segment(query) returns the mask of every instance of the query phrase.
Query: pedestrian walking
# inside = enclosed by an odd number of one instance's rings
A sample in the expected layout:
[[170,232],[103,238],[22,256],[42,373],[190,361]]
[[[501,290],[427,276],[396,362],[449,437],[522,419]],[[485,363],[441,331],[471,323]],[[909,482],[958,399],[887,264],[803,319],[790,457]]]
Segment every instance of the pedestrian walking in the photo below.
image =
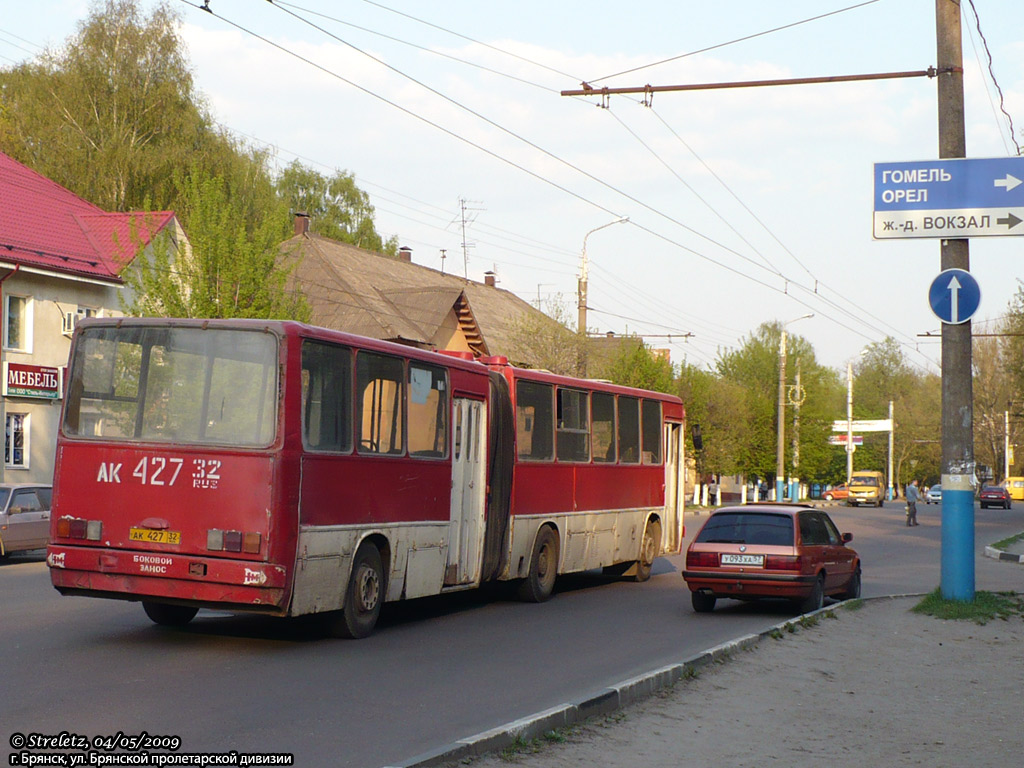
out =
[[920,497],[918,486],[918,480],[914,479],[905,489],[906,507],[906,525],[909,527],[918,525],[916,517],[917,512],[916,505]]

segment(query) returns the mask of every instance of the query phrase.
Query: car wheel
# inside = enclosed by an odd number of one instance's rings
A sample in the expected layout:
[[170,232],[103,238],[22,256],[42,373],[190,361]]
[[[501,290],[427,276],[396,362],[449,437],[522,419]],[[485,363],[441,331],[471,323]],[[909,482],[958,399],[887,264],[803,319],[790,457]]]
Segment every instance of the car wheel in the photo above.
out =
[[824,500],[829,501],[833,500],[833,495],[830,493],[826,493],[823,497]]
[[1009,501],[1005,502],[1005,508],[1006,510],[1010,510],[1012,505],[1013,504]]
[[334,636],[351,639],[361,639],[371,634],[377,622],[384,599],[384,578],[382,560],[377,546],[365,540],[359,547],[356,552],[342,610],[331,615],[329,622],[329,629]]
[[155,623],[162,626],[172,626],[179,627],[188,624],[197,613],[197,608],[146,601],[143,601],[143,608],[147,616]]
[[712,595],[708,593],[699,591],[691,592],[691,601],[694,611],[700,613],[712,612],[716,603],[716,598]]
[[544,602],[551,597],[557,572],[558,558],[559,553],[557,537],[551,527],[545,526],[539,531],[534,545],[527,576],[521,583],[518,589],[518,595],[521,600],[528,602]]
[[858,599],[861,594],[861,571],[859,566],[851,576],[848,582],[845,590],[841,595],[841,600],[851,600]]
[[798,608],[801,613],[811,613],[823,607],[824,601],[824,574],[819,574],[810,593],[802,600],[797,601]]

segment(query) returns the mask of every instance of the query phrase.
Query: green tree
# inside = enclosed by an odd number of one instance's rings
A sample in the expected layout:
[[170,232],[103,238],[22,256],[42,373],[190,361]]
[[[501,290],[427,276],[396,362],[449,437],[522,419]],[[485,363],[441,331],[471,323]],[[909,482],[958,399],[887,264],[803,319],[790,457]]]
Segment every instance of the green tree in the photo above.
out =
[[277,183],[277,190],[294,212],[309,214],[311,231],[328,238],[349,243],[365,249],[397,255],[398,241],[396,236],[385,242],[376,230],[373,219],[374,209],[367,194],[356,185],[352,172],[338,172],[329,178],[303,165],[296,159],[282,173]]
[[[774,478],[776,473],[778,422],[779,343],[782,327],[781,322],[763,323],[739,348],[720,353],[716,366],[718,375],[744,393],[742,436],[735,457],[737,471],[743,474]],[[795,370],[800,369],[803,394],[800,406],[799,441],[800,456],[799,475],[808,480],[827,480],[834,453],[826,443],[839,399],[839,386],[836,374],[818,363],[811,345],[804,338],[787,333],[787,399],[800,400],[800,393],[793,391]],[[788,473],[792,465],[793,451],[793,409],[790,405],[786,410],[784,458]]]
[[[894,484],[900,489],[915,477],[929,481],[938,479],[941,457],[940,431],[941,403],[940,383],[938,377],[917,371],[908,363],[902,348],[894,339],[889,338],[868,346],[854,367],[853,398],[855,419],[888,419],[889,401],[893,402],[895,424],[894,439]],[[858,448],[854,458],[854,468],[885,471],[887,466],[888,433],[870,433],[865,435],[864,445]]]
[[619,352],[604,368],[598,375],[620,385],[668,393],[674,392],[676,388],[673,366],[667,358],[656,356],[649,347],[638,339],[635,344],[626,342],[620,345]]
[[0,149],[106,210],[139,209],[148,198],[158,207],[168,206],[173,200],[173,172],[223,141],[211,128],[211,123],[196,94],[178,29],[179,16],[167,4],[156,5],[147,19],[143,17],[136,0],[107,0],[95,5],[66,45],[43,54],[39,59],[0,73],[3,109],[0,113]]
[[279,245],[287,234],[290,224],[287,210],[279,205],[276,215],[267,215],[254,229],[248,226],[243,215],[250,201],[245,196],[234,194],[224,179],[214,177],[194,168],[190,175],[176,177],[178,199],[183,215],[190,223],[190,248],[174,254],[167,248],[156,248],[152,259],[139,258],[125,276],[134,296],[125,308],[129,314],[183,317],[309,319],[309,308],[303,296],[286,290],[287,271],[277,267]]
[[582,361],[586,359],[589,347],[588,340],[570,328],[570,313],[560,295],[548,300],[538,313],[521,314],[512,320],[510,327],[510,335],[514,348],[520,351],[521,359],[512,362],[517,364],[547,370],[557,374],[573,376],[578,375]]

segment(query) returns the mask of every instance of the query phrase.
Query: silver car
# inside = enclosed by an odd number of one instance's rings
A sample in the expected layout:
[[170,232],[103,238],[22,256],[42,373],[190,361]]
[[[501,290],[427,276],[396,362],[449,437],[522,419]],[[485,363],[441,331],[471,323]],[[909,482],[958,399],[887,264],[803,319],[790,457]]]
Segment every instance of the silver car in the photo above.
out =
[[928,489],[924,496],[926,504],[937,503],[941,503],[941,485],[935,484]]
[[14,552],[45,548],[49,538],[50,513],[52,490],[50,485],[5,483],[0,485],[0,558]]

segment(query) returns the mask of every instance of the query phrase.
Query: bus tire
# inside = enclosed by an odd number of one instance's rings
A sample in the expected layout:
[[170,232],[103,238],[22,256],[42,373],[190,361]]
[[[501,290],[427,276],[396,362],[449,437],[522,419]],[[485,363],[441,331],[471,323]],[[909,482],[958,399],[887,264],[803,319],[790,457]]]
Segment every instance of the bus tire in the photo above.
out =
[[521,582],[518,588],[518,595],[521,600],[528,602],[543,602],[551,597],[557,572],[559,553],[558,539],[553,529],[549,526],[544,526],[539,530],[533,548],[527,577]]
[[653,565],[661,538],[661,530],[660,523],[655,520],[649,520],[646,524],[641,544],[640,557],[636,562],[633,577],[634,582],[642,583],[650,579]]
[[197,614],[198,609],[193,607],[174,605],[149,601],[143,601],[142,605],[145,613],[154,623],[163,626],[171,626],[178,627],[187,625]]
[[358,548],[354,559],[343,608],[332,623],[332,631],[335,636],[351,639],[361,639],[371,634],[378,619],[384,599],[384,577],[380,552],[372,542],[364,541]]

